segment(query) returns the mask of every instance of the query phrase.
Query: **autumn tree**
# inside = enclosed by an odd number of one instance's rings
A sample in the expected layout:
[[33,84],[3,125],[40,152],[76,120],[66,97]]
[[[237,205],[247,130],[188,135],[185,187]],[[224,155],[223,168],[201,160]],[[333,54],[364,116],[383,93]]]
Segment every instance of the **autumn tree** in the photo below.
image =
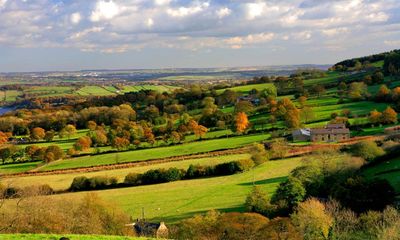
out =
[[43,139],[45,136],[45,131],[44,129],[39,127],[37,127],[33,128],[30,132],[30,139],[34,141],[37,141]]
[[96,129],[97,125],[98,124],[94,121],[88,121],[87,124],[87,128],[92,131],[94,131]]
[[257,165],[259,165],[269,160],[269,155],[265,148],[263,144],[256,143],[252,145],[252,146],[250,149],[251,158],[253,162]]
[[235,124],[236,132],[241,134],[242,133],[248,128],[250,123],[246,114],[247,113],[242,112],[238,112],[236,115],[235,120]]
[[397,113],[394,109],[389,106],[382,112],[382,123],[389,124],[393,123],[397,123]]
[[1,131],[0,132],[0,144],[4,144],[7,143],[9,138],[7,134]]
[[300,231],[304,237],[305,240],[316,240],[320,239],[323,240],[328,239],[329,234],[330,230],[333,225],[333,218],[325,208],[324,204],[323,204],[316,199],[312,198],[300,203],[295,212],[291,217],[295,225]]
[[375,124],[377,124],[381,122],[382,118],[382,113],[378,111],[375,109],[372,111],[371,111],[368,117],[370,123]]
[[78,151],[84,151],[90,148],[90,147],[92,143],[91,138],[87,136],[83,136],[83,137],[78,138],[74,145],[74,149]]
[[55,134],[56,134],[54,130],[48,130],[50,131],[46,131],[44,138],[47,142],[48,142],[52,141],[55,136]]
[[196,120],[191,119],[188,124],[188,125],[190,129],[194,133],[196,137],[200,138],[204,137],[208,130],[206,127],[199,124],[195,121]]
[[155,137],[153,133],[151,128],[150,127],[147,127],[143,128],[144,132],[144,136],[146,140],[149,144],[154,145],[155,141]]
[[376,94],[376,100],[379,101],[385,101],[389,100],[391,96],[391,92],[389,88],[385,85],[381,85],[377,93]]
[[127,148],[128,146],[129,148],[130,143],[128,139],[123,138],[119,137],[116,137],[113,141],[112,143],[112,147],[117,149],[119,150],[123,150]]
[[69,139],[75,134],[76,134],[77,131],[75,126],[71,124],[66,125],[62,130],[61,130],[59,134],[61,139],[62,138],[67,137]]

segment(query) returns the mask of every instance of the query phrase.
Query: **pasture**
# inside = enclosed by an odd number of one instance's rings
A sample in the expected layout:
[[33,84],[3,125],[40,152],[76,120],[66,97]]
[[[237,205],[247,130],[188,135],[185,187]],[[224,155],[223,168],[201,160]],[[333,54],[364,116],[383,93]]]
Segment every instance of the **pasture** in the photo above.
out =
[[22,172],[25,172],[35,168],[41,163],[39,162],[28,162],[26,163],[22,163],[10,164],[0,165],[0,174],[10,174]]
[[270,135],[268,134],[258,134],[254,135],[231,137],[228,139],[219,139],[200,141],[193,142],[167,147],[163,147],[146,149],[115,153],[79,157],[55,161],[41,167],[40,170],[44,171],[47,170],[52,170],[73,168],[94,166],[98,165],[128,162],[142,161],[175,156],[180,156],[199,153],[203,153],[218,150],[237,148],[254,142],[257,142],[269,139]]
[[209,157],[177,161],[162,163],[127,168],[85,173],[81,172],[77,173],[61,174],[31,176],[3,178],[2,183],[12,186],[20,187],[24,187],[46,183],[55,190],[64,190],[68,188],[75,177],[82,176],[90,177],[99,176],[116,177],[119,182],[123,182],[125,176],[130,173],[143,173],[151,169],[157,169],[162,168],[166,169],[174,167],[180,169],[187,169],[192,164],[194,165],[211,166],[226,162],[240,160],[249,158],[250,154],[235,154],[233,155],[229,155],[214,157]]
[[362,170],[362,174],[368,178],[380,178],[388,180],[395,189],[397,194],[400,194],[400,157],[397,157],[393,159],[388,159],[387,161],[383,161],[380,163],[376,165],[368,166]]
[[270,89],[275,92],[276,92],[276,89],[273,83],[262,83],[260,84],[251,84],[240,86],[233,87],[231,88],[221,89],[217,90],[217,93],[221,93],[228,89],[236,92],[243,93],[248,93],[252,90],[255,89],[259,91],[261,91],[265,89]]
[[[103,199],[114,202],[116,205],[121,207],[135,219],[141,216],[142,207],[144,208],[145,214],[145,218],[154,221],[165,221],[169,224],[185,218],[214,209],[222,211],[244,211],[244,204],[247,194],[251,191],[253,184],[258,185],[271,196],[280,182],[284,181],[291,170],[300,165],[302,158],[289,158],[282,160],[270,161],[256,167],[252,170],[244,173],[227,176],[190,180],[185,180],[161,184],[107,190],[95,191]],[[61,199],[67,201],[76,201],[84,196],[86,192],[78,192],[49,196],[50,198]]]

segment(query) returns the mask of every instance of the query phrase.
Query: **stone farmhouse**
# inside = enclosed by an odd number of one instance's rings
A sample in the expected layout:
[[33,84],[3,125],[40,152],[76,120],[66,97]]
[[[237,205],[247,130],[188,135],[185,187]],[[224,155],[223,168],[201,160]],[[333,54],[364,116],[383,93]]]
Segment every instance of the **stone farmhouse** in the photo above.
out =
[[346,124],[328,124],[323,128],[299,129],[292,132],[293,140],[296,141],[303,141],[324,142],[333,142],[346,140],[350,138],[350,130],[344,125]]

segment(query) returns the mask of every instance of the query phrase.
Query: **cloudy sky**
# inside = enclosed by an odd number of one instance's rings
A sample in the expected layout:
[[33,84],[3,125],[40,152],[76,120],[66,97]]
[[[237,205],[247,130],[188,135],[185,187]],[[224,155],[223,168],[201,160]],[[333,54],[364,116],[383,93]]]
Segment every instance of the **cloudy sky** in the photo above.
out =
[[253,66],[309,63],[332,63],[345,58],[380,52],[400,47],[400,0],[193,0],[0,0],[0,71],[24,71],[135,68],[197,67]]

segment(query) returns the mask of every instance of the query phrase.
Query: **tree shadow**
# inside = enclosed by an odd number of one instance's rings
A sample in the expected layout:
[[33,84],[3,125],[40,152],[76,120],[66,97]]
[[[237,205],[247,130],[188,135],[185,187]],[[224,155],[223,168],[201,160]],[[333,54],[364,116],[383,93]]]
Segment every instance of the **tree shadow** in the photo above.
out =
[[253,185],[253,184],[255,185],[259,185],[275,183],[279,183],[287,179],[287,177],[275,177],[277,178],[272,178],[261,180],[259,180],[254,182],[250,181],[252,182],[241,183],[237,185],[239,185],[246,186]]

